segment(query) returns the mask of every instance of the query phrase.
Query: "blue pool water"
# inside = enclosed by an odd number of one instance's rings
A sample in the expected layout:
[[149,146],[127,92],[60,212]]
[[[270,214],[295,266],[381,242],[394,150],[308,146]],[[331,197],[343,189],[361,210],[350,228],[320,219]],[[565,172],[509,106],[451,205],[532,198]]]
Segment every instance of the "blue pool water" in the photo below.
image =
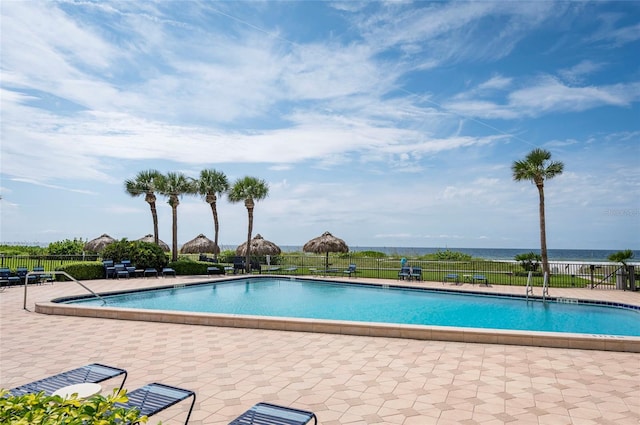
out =
[[[157,310],[170,310],[248,315],[409,324],[576,333],[627,336],[640,336],[640,311],[603,305],[567,303],[516,298],[418,289],[384,288],[372,285],[350,284],[295,279],[261,278],[202,284],[175,288],[134,292],[103,297],[107,302],[107,306]],[[68,303],[101,306],[102,302],[93,298],[64,301]]]

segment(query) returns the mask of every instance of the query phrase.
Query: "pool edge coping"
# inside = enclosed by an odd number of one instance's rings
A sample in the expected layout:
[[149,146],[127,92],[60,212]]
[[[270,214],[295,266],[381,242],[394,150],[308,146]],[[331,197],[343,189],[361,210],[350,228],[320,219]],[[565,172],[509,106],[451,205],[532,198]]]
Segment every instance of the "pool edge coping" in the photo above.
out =
[[[640,337],[546,332],[436,326],[396,324],[318,319],[293,318],[190,312],[142,310],[112,307],[83,306],[57,303],[53,301],[47,302],[36,302],[34,311],[43,314],[169,323],[287,331],[338,334],[360,336],[403,338],[409,339],[511,345],[627,352],[640,353]],[[207,280],[191,284],[195,285],[212,282]],[[160,285],[154,288],[166,288],[174,285]],[[367,281],[367,285],[378,285]],[[105,296],[111,292],[102,292]]]

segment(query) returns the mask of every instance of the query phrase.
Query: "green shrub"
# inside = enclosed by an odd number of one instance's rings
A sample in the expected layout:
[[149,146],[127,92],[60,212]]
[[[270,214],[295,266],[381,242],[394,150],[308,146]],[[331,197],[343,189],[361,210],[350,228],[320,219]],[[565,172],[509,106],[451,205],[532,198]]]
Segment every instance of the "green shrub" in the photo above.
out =
[[233,260],[236,255],[237,257],[235,250],[223,250],[218,256],[218,258],[219,262],[224,263],[233,263]]
[[207,274],[208,267],[215,267],[219,270],[215,274],[224,274],[224,267],[223,265],[206,262],[195,261],[187,259],[180,259],[174,262],[170,262],[167,267],[169,267],[175,270],[177,275],[202,275]]
[[6,256],[34,255],[46,255],[46,249],[41,247],[35,246],[9,245],[0,245],[0,252]]
[[83,253],[85,242],[81,239],[74,239],[72,240],[66,239],[62,241],[58,241],[50,243],[47,250],[48,250],[49,255],[79,255]]
[[[89,262],[86,261],[82,262],[72,262],[61,265],[55,268],[56,271],[64,271],[77,280],[87,280],[100,279],[105,277],[105,272],[103,264],[100,262]],[[56,275],[56,280],[67,280],[66,276],[60,275]]]
[[381,252],[375,251],[360,251],[358,252],[354,252],[349,255],[354,258],[386,258],[387,256],[386,254]]
[[519,254],[514,257],[515,260],[520,262],[521,267],[526,271],[537,271],[538,268],[542,259],[541,255],[533,252]]
[[152,268],[160,270],[168,264],[168,258],[160,246],[153,243],[138,241],[128,241],[126,238],[107,245],[102,254],[103,259],[113,260],[115,264],[125,260],[130,260],[132,265],[139,269]]
[[448,250],[440,251],[435,253],[429,254],[419,257],[421,259],[427,260],[446,261],[470,261],[474,259],[471,255],[455,251]]
[[115,406],[115,403],[123,403],[127,401],[126,390],[120,391],[114,390],[113,394],[108,396],[96,395],[86,399],[78,399],[73,397],[69,399],[64,399],[58,396],[48,396],[43,392],[18,396],[8,396],[6,390],[0,390],[0,423],[5,424],[28,425],[89,425],[127,423],[146,423],[148,419],[146,416],[141,416],[138,409],[127,409]]

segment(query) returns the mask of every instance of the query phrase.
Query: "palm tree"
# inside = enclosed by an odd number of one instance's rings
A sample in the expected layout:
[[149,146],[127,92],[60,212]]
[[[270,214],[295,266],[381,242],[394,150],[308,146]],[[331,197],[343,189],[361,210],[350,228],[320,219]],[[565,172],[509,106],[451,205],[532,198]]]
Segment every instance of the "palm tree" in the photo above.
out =
[[177,261],[178,250],[177,243],[177,208],[180,202],[179,199],[183,194],[190,194],[195,193],[195,187],[191,179],[182,173],[169,172],[164,176],[158,189],[158,192],[168,197],[168,202],[172,209],[172,261]]
[[250,252],[253,223],[253,212],[255,204],[254,201],[261,200],[267,197],[269,189],[268,184],[263,180],[247,176],[236,180],[228,193],[229,202],[236,203],[243,201],[248,213],[248,223],[247,246],[245,257],[245,266],[250,272]]
[[217,194],[221,195],[229,190],[229,183],[226,175],[222,172],[212,169],[206,169],[201,171],[199,180],[195,180],[197,193],[203,196],[206,202],[210,205],[213,217],[214,225],[214,242],[218,247],[219,223],[216,204],[217,200]]
[[545,209],[544,198],[544,181],[563,173],[564,163],[556,161],[550,162],[551,157],[551,153],[543,149],[536,148],[527,155],[524,160],[513,162],[512,167],[513,177],[515,181],[529,180],[536,185],[539,195],[540,238],[541,244],[541,253],[543,272],[550,276],[550,271],[546,243]]
[[146,170],[138,173],[135,179],[130,179],[125,181],[125,191],[133,197],[139,196],[143,194],[145,195],[145,201],[149,204],[151,211],[153,221],[154,241],[157,245],[159,243],[158,224],[158,220],[156,206],[156,198],[155,193],[163,176],[158,170]]

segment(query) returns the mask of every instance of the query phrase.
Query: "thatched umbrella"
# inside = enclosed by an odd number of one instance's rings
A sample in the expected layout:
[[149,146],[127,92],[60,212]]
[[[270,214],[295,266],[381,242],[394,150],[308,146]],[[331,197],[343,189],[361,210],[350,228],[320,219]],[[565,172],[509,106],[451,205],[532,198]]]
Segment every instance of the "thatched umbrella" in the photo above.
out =
[[[139,239],[138,240],[138,241],[150,243],[155,243],[153,234],[148,234],[143,237]],[[168,252],[170,251],[170,247],[166,243],[159,239],[157,244],[161,247],[164,252]]]
[[326,253],[326,258],[325,269],[328,269],[328,256],[329,252],[341,252],[345,253],[349,251],[347,244],[341,239],[334,236],[329,232],[327,231],[320,236],[310,240],[303,247],[303,252],[322,253]]
[[[251,240],[250,253],[257,256],[270,255],[278,255],[281,253],[281,249],[274,243],[264,239],[259,233]],[[238,246],[236,250],[236,255],[241,256],[246,256],[247,243],[245,242]]]
[[102,234],[101,236],[90,241],[85,244],[83,250],[91,252],[99,252],[103,251],[106,246],[116,241],[115,239],[106,234]]
[[218,254],[220,253],[220,249],[215,242],[209,239],[205,236],[203,234],[199,234],[197,237],[183,245],[180,251],[182,253],[209,253]]

